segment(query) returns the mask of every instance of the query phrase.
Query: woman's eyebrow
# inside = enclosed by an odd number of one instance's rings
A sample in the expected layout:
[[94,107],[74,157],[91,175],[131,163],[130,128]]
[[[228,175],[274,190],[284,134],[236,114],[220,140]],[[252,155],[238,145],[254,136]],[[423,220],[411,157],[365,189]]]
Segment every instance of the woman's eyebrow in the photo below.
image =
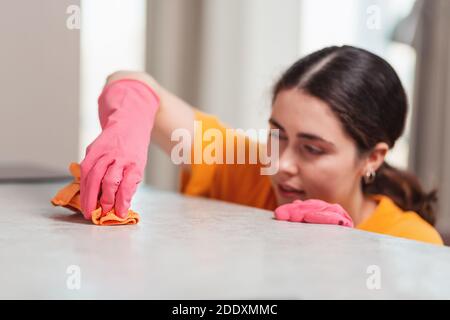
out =
[[313,134],[300,132],[299,134],[298,132],[296,136],[299,138],[301,138],[309,140],[317,140],[328,144],[332,146],[333,147],[335,147],[335,145],[331,142],[319,136]]
[[270,118],[269,121],[269,123],[273,125],[279,129],[283,131],[285,131],[285,130],[277,121],[272,118]]
[[[335,145],[331,142],[321,137],[314,134],[300,132],[295,135],[299,138],[301,138],[309,140],[317,140],[325,143],[328,144],[334,148],[335,148]],[[271,118],[269,119],[269,123],[273,125],[279,129],[283,131],[285,131],[285,130],[275,119]]]

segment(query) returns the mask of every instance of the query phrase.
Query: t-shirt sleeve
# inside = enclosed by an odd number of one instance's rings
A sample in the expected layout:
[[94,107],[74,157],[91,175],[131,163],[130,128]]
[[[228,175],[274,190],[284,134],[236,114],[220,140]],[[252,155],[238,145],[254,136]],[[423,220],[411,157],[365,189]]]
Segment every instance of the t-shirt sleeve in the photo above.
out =
[[[195,109],[195,119],[197,128],[194,133],[193,144],[191,148],[191,160],[190,170],[182,169],[180,183],[180,191],[185,194],[191,195],[208,197],[213,186],[219,165],[218,163],[210,163],[204,160],[202,155],[207,147],[213,141],[209,140],[207,141],[202,133],[210,129],[219,130],[215,132],[220,133],[213,138],[221,137],[221,141],[217,141],[217,145],[222,146],[223,153],[222,160],[224,163],[226,155],[226,141],[225,141],[227,126],[221,122],[217,117],[207,114],[196,109]],[[201,154],[200,161],[198,161],[200,152]]]
[[224,124],[216,117],[202,112],[195,109],[195,118],[196,122],[194,132],[195,136],[192,142],[191,151],[191,159],[190,170],[185,167],[181,170],[180,191],[187,195],[200,196],[255,207],[272,210],[276,205],[276,199],[272,189],[269,177],[261,174],[262,165],[258,153],[265,144],[252,139],[243,132],[230,128]]

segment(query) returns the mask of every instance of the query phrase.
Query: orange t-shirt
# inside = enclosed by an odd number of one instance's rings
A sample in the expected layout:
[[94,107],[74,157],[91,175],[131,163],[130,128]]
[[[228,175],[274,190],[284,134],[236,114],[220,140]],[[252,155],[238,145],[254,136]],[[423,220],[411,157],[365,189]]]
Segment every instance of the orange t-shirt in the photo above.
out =
[[[191,152],[192,163],[189,170],[182,170],[180,185],[181,192],[187,195],[200,196],[268,210],[273,210],[278,206],[269,176],[261,174],[261,163],[252,164],[247,161],[243,164],[233,163],[227,164],[226,157],[231,151],[236,161],[238,150],[235,142],[233,150],[229,149],[225,140],[228,128],[215,117],[197,110],[195,110],[195,119],[201,123],[201,130],[196,130],[196,134]],[[415,212],[401,210],[389,197],[382,195],[373,195],[378,204],[374,212],[367,219],[356,226],[357,229],[442,245],[443,242],[438,232]],[[215,129],[215,133],[221,133],[216,139],[223,138],[217,146],[222,146],[224,151],[219,157],[222,161],[218,163],[209,164],[204,161],[194,161],[194,152],[204,152],[212,150],[211,146],[214,142],[214,138],[209,137],[207,141],[202,134],[209,129]],[[255,141],[245,137],[245,144],[246,160],[248,160],[248,153],[251,146]],[[237,141],[237,133],[233,134],[233,142]],[[215,152],[211,152],[212,156],[216,156]]]

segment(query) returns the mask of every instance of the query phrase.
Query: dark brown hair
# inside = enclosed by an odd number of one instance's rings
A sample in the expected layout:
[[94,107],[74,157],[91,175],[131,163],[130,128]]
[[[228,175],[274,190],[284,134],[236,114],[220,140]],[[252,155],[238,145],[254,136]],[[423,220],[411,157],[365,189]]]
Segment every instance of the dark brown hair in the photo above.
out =
[[[297,88],[327,103],[335,114],[340,119],[345,131],[355,140],[360,156],[368,153],[380,142],[386,142],[391,149],[404,130],[408,104],[405,91],[399,78],[394,70],[385,60],[374,54],[362,49],[349,46],[331,46],[315,52],[295,62],[282,76],[275,86],[273,92],[273,102],[280,91],[293,88]],[[424,192],[417,178],[410,173],[395,168],[384,162],[377,171],[375,180],[369,184],[362,183],[363,192],[367,194],[382,194],[388,196],[402,209],[414,211],[431,224],[435,223],[433,204],[437,200],[435,191],[428,193]]]

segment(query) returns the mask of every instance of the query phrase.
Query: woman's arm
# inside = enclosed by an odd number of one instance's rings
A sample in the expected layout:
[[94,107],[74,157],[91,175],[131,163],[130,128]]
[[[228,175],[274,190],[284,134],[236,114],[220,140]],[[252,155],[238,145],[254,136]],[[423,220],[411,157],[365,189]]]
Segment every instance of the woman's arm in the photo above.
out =
[[155,120],[154,126],[152,132],[152,139],[164,152],[170,156],[172,148],[179,142],[175,141],[171,141],[172,132],[176,129],[181,128],[187,129],[192,137],[194,136],[194,112],[193,107],[170,92],[161,86],[155,79],[145,72],[123,71],[116,71],[107,78],[106,84],[123,78],[138,80],[144,82],[151,87],[160,98],[160,105]]

